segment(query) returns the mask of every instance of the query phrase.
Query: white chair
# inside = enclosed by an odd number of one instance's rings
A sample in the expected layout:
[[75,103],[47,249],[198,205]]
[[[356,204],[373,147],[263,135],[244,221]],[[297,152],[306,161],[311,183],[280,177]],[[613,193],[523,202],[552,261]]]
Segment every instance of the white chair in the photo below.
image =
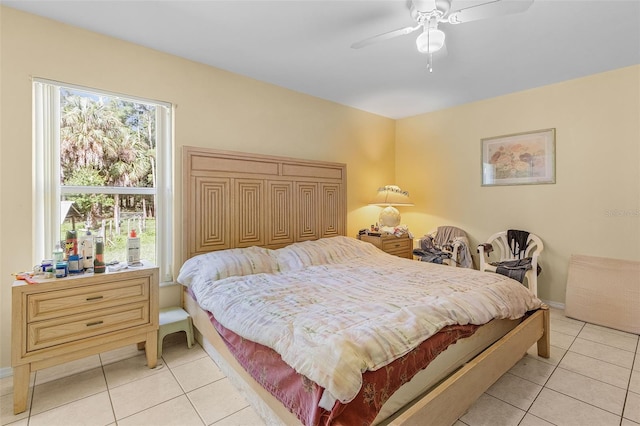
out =
[[473,264],[470,252],[468,247],[469,243],[467,235],[465,231],[459,228],[451,226],[443,226],[432,230],[419,239],[418,244],[419,248],[424,248],[423,240],[430,239],[426,246],[432,245],[437,249],[449,254],[450,258],[443,260],[443,264],[451,266],[459,266],[472,268]]
[[[525,274],[529,290],[537,297],[538,258],[544,248],[542,240],[537,236],[531,233],[528,234],[525,248],[522,251],[518,243],[514,240],[511,245],[508,235],[508,231],[501,231],[489,237],[486,243],[478,246],[478,250],[480,261],[479,271],[496,272],[497,268],[496,263],[527,258],[531,258],[531,268]],[[493,250],[488,250],[489,244]],[[491,258],[496,259],[491,262]]]

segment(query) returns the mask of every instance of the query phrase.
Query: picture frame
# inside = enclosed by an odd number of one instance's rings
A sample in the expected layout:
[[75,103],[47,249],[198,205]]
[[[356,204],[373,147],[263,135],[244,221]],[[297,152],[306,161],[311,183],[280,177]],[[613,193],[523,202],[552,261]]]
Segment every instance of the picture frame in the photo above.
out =
[[555,128],[540,130],[481,139],[481,170],[482,186],[520,185],[535,184],[555,184]]

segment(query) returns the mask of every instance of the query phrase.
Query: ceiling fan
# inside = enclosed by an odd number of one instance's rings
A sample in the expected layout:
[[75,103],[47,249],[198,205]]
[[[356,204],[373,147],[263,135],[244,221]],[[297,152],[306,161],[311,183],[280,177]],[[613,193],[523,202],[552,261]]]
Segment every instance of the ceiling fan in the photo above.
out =
[[524,12],[530,7],[534,0],[483,0],[472,5],[452,10],[452,4],[458,4],[457,0],[407,0],[411,17],[416,21],[416,26],[409,26],[384,33],[362,40],[351,45],[355,50],[375,43],[411,33],[418,30],[423,31],[416,39],[417,50],[428,55],[428,69],[432,73],[432,54],[445,48],[445,33],[438,28],[438,24],[459,24],[504,15]]

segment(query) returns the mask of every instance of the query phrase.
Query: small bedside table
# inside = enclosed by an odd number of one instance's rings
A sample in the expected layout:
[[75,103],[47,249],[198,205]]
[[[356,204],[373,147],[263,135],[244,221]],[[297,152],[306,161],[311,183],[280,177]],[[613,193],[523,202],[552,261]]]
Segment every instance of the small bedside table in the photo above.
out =
[[14,415],[26,410],[30,372],[131,344],[137,343],[139,349],[145,348],[148,368],[155,368],[157,361],[157,333],[159,321],[159,273],[157,267],[145,266],[98,274],[89,273],[60,278],[38,280],[36,284],[28,284],[24,281],[15,281],[12,287],[12,352],[14,407]]
[[390,234],[378,236],[366,235],[358,235],[358,239],[372,244],[389,254],[404,258],[413,259],[413,240],[406,234],[399,237]]

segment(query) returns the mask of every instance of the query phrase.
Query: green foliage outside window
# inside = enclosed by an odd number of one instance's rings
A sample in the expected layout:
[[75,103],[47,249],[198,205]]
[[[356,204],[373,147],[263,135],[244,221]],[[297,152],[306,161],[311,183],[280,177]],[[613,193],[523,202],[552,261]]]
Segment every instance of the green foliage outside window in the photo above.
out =
[[[154,188],[156,183],[155,106],[79,91],[61,90],[60,155],[61,185],[69,187]],[[125,260],[125,248],[127,233],[131,227],[136,230],[141,239],[142,258],[155,262],[155,208],[154,195],[135,194],[100,193],[100,189],[63,194],[62,199],[74,202],[62,221],[61,240],[65,237],[66,231],[73,228],[81,235],[88,229],[95,235],[104,234],[105,242],[105,260]],[[132,219],[135,225],[131,226]]]

